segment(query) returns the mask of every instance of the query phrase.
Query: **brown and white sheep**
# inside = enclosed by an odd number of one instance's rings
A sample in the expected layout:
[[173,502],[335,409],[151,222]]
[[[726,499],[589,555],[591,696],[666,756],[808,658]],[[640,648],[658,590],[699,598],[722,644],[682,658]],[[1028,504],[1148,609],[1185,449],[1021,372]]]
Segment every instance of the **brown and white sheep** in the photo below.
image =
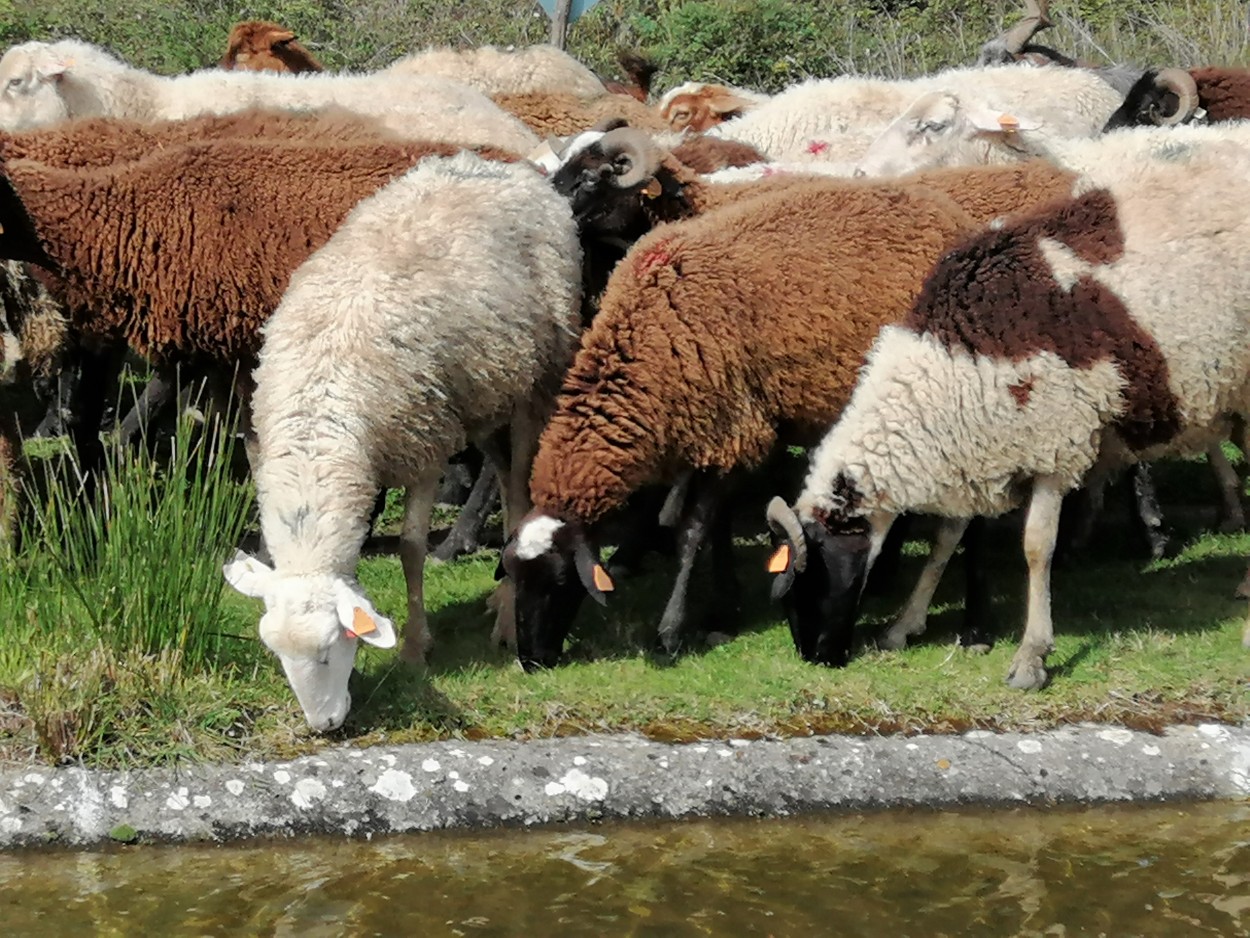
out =
[[235,23],[229,34],[226,51],[219,63],[221,69],[232,70],[270,71],[284,73],[320,72],[324,70],[322,65],[310,51],[296,40],[296,33],[272,21],[253,20]]
[[668,129],[652,109],[628,95],[606,93],[587,98],[559,92],[496,93],[491,98],[499,107],[515,116],[540,138],[575,135],[608,121],[619,120],[648,131],[658,132]]
[[701,133],[725,121],[736,118],[762,103],[768,96],[719,84],[688,82],[667,91],[657,108],[661,120],[667,129],[677,132]]

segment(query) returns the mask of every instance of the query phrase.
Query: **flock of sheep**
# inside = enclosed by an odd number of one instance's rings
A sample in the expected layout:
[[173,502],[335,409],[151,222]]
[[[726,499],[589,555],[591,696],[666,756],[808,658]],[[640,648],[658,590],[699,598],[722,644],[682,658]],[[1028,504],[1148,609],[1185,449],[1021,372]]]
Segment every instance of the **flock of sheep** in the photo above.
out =
[[[555,666],[583,598],[605,602],[615,583],[600,561],[602,520],[623,513],[644,545],[659,523],[677,529],[677,579],[658,632],[670,652],[689,640],[687,589],[696,556],[707,543],[722,581],[715,599],[726,622],[737,610],[727,503],[735,485],[786,443],[815,446],[803,490],[768,504],[774,596],[783,597],[797,651],[810,662],[846,663],[865,580],[898,516],[916,512],[945,518],[916,590],[881,642],[896,648],[921,631],[938,578],[963,537],[976,557],[978,520],[1025,505],[1024,550],[1030,574],[1025,632],[1007,679],[1021,689],[1042,687],[1053,639],[1048,577],[1064,495],[1162,455],[1207,451],[1224,495],[1227,520],[1241,523],[1240,480],[1219,447],[1243,440],[1250,389],[1250,71],[1088,67],[1034,42],[1049,4],[1030,1],[1020,22],[984,47],[979,64],[904,81],[850,76],[805,81],[772,97],[718,85],[682,84],[648,105],[652,66],[628,59],[629,85],[606,82],[554,47],[422,51],[373,74],[328,74],[290,32],[268,22],[239,24],[220,68],[160,78],[77,40],[22,43],[0,57],[0,250],[5,318],[0,375],[12,400],[39,374],[55,371],[67,347],[128,347],[162,368],[177,364],[225,376],[240,401],[267,559],[240,554],[224,568],[230,585],[265,602],[259,634],[280,660],[311,727],[326,731],[343,723],[357,641],[394,647],[396,630],[354,578],[379,489],[407,490],[400,552],[409,597],[402,656],[421,661],[430,646],[421,586],[431,508],[447,460],[471,443],[497,468],[505,521],[493,639],[513,644],[524,667]],[[0,466],[10,524],[20,480],[20,414],[0,410]],[[990,643],[983,584],[971,561],[963,644]],[[89,421],[76,440],[88,467],[100,437]]]

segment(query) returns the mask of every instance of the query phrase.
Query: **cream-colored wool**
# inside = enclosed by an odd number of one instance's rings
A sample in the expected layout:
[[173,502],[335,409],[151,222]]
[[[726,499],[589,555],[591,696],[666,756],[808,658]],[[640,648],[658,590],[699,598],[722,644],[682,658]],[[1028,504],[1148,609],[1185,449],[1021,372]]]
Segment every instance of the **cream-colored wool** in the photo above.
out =
[[451,79],[474,87],[488,95],[546,92],[568,94],[585,99],[605,94],[605,87],[595,73],[567,53],[549,44],[538,44],[518,49],[503,49],[490,45],[470,49],[432,48],[404,57],[386,68],[385,73]]
[[535,135],[473,87],[450,79],[385,72],[355,74],[246,72],[211,69],[173,77],[160,76],[127,65],[97,47],[75,40],[28,42],[10,48],[0,60],[0,129],[12,131],[44,126],[75,117],[112,116],[147,121],[232,113],[253,107],[300,111],[336,105],[362,115],[375,116],[390,130],[406,138],[434,139],[466,145],[490,144],[523,153],[537,145]]

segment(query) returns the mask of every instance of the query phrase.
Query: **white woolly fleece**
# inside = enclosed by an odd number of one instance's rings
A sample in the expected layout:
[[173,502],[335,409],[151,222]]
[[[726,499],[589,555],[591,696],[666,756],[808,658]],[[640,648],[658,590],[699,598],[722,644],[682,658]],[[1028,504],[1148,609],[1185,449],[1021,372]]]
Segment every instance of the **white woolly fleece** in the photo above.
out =
[[517,533],[516,558],[526,561],[532,560],[552,550],[554,543],[554,534],[566,524],[550,516],[540,516],[527,522],[520,527]]
[[[256,106],[298,111],[336,105],[362,115],[373,116],[398,136],[411,139],[432,139],[468,145],[491,144],[525,154],[538,143],[533,133],[478,90],[450,79],[378,72],[369,74],[304,73],[299,75],[210,69],[172,77],[159,76],[127,65],[96,46],[75,40],[62,40],[54,43],[28,42],[9,48],[0,61],[0,129],[10,130],[85,116],[127,117],[140,120],[183,119],[204,114],[228,114]],[[59,78],[40,79],[49,70],[60,71]],[[25,84],[10,90],[7,82],[20,78]]]
[[569,94],[584,98],[592,98],[608,93],[596,74],[569,54],[548,43],[516,49],[501,49],[492,45],[470,49],[430,48],[398,60],[386,68],[387,73],[443,77],[470,85],[488,95],[544,92]]

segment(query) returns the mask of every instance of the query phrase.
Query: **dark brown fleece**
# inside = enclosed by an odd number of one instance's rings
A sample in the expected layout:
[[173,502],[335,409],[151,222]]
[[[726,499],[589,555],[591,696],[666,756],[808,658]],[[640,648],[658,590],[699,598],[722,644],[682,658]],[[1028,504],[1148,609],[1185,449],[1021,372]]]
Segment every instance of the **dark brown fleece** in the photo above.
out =
[[276,23],[268,21],[243,21],[235,24],[228,38],[226,51],[219,65],[222,69],[235,70],[267,71],[285,73],[320,72],[324,67],[308,50],[297,41],[293,32]]
[[674,157],[694,172],[705,174],[728,168],[739,167],[766,161],[767,157],[755,148],[747,144],[732,140],[709,137],[700,135],[687,139],[671,151]]
[[641,239],[615,270],[563,386],[557,410],[543,434],[530,482],[535,508],[568,520],[594,521],[620,504],[640,485],[665,478],[683,467],[725,469],[761,462],[780,437],[817,440],[849,400],[864,355],[881,326],[905,316],[926,274],[943,251],[976,228],[972,220],[945,196],[921,187],[808,178],[785,189],[658,229]]
[[223,139],[307,141],[320,144],[353,144],[361,142],[393,140],[397,139],[374,120],[334,107],[307,114],[252,109],[229,115],[207,115],[179,121],[142,122],[112,118],[84,118],[37,130],[8,134],[0,132],[0,160],[25,159],[65,168],[99,167],[143,158],[157,151],[191,142]]
[[1207,120],[1215,122],[1250,119],[1250,69],[1240,68],[1207,67],[1189,70],[1197,85],[1200,105],[1207,111]]
[[[429,154],[451,155],[461,148],[443,143],[368,143],[337,145],[241,140],[220,140],[169,148],[142,160],[94,170],[62,170],[29,161],[7,162],[0,188],[16,193],[34,225],[39,244],[59,269],[64,298],[83,334],[124,339],[139,353],[156,357],[200,358],[228,366],[256,352],[259,328],[279,302],[292,272],[330,237],[354,205]],[[0,255],[22,257],[21,228],[11,196],[1,195]],[[513,155],[489,149],[486,158],[515,160]]]
[[[1048,350],[1073,368],[1084,368],[1101,361],[1113,361],[1126,381],[1127,410],[1116,425],[1129,447],[1140,449],[1169,440],[1179,429],[1179,406],[1169,387],[1167,362],[1153,337],[1142,329],[1117,295],[1090,276],[1082,276],[1069,290],[1057,282],[1039,247],[1042,237],[1059,241],[1090,265],[1106,265],[1123,255],[1124,241],[1113,197],[1103,189],[1077,197],[1064,199],[1022,217],[998,231],[984,231],[944,257],[931,274],[904,325],[918,333],[928,333],[949,347],[960,347],[977,354],[1018,361]],[[1033,387],[1027,383],[1012,390],[1023,407]]]
[[550,92],[531,92],[519,94],[496,94],[491,98],[499,107],[515,116],[541,138],[551,135],[568,136],[585,131],[606,120],[617,118],[623,119],[630,125],[649,132],[667,129],[654,110],[628,95],[616,94],[605,94],[595,98],[585,99],[569,94]]

